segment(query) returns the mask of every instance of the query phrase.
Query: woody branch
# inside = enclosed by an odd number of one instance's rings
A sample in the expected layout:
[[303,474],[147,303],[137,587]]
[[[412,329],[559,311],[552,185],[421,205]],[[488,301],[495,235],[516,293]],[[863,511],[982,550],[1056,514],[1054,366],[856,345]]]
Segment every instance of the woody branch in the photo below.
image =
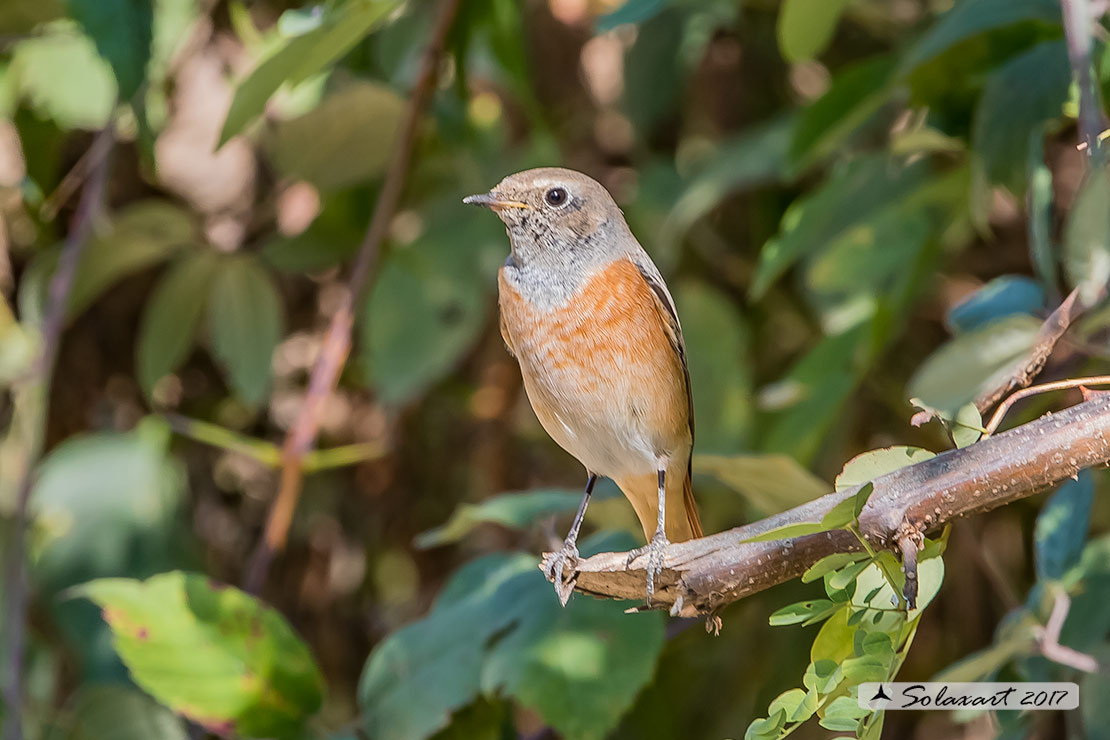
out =
[[[1011,430],[875,479],[873,492],[860,516],[860,531],[875,546],[892,549],[911,532],[925,533],[953,520],[986,511],[1041,492],[1077,474],[1082,469],[1110,464],[1110,394],[1100,395],[1061,412],[1049,414]],[[857,488],[830,494],[766,519],[703,538],[670,546],[662,575],[656,579],[654,603],[680,616],[706,615],[729,603],[798,576],[819,559],[833,553],[861,549],[855,536],[843,529],[773,542],[743,543],[748,539],[789,524],[818,521],[837,504],[856,493]],[[603,553],[580,561],[576,590],[593,596],[641,600],[647,577],[643,569],[625,570],[626,553]]]
[[287,433],[282,449],[279,487],[268,514],[263,536],[251,556],[244,580],[245,589],[256,594],[264,584],[273,556],[284,548],[302,488],[305,459],[316,440],[325,403],[334,392],[351,347],[356,308],[373,282],[379,268],[389,225],[399,205],[416,143],[418,126],[426,104],[434,91],[443,52],[460,5],[460,0],[441,0],[434,25],[423,54],[415,83],[398,129],[399,133],[366,233],[362,241],[338,307],[333,314],[311,373],[305,397],[294,423]]

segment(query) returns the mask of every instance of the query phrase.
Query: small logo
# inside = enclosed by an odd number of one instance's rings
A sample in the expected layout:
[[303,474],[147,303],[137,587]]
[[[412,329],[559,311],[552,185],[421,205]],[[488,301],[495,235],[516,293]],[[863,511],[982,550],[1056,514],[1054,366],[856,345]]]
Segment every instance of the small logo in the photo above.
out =
[[948,711],[961,709],[1010,710],[1070,710],[1078,708],[1079,693],[1077,684],[1064,682],[1021,682],[1011,683],[989,682],[931,682],[913,683],[907,682],[869,683],[860,684],[858,691],[858,706],[871,710],[935,710]]
[[872,710],[881,710],[887,707],[892,698],[886,691],[883,684],[874,684],[878,687],[873,691],[864,692],[862,685],[859,694],[859,704],[862,708],[866,708]]

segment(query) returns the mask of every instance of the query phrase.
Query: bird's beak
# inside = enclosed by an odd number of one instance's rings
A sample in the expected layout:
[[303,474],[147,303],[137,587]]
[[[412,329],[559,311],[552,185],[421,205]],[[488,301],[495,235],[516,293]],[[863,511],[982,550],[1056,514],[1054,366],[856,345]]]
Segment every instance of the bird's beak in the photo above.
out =
[[507,208],[513,208],[530,209],[531,206],[522,202],[505,199],[495,192],[471,195],[463,199],[463,204],[482,206],[495,211]]

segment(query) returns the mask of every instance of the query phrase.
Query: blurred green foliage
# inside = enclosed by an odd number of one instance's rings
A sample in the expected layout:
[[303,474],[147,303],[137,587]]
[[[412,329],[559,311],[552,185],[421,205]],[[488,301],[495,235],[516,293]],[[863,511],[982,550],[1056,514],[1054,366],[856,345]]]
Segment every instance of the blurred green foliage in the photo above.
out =
[[[18,485],[36,452],[28,543],[32,594],[21,719],[27,738],[180,738],[202,734],[299,738],[616,738],[823,737],[825,730],[888,737],[1105,737],[1110,680],[1046,658],[1041,637],[1056,602],[1071,598],[1060,645],[1110,661],[1105,475],[1084,473],[1049,496],[956,524],[923,551],[918,609],[897,605],[901,568],[889,552],[832,555],[795,582],[724,609],[722,636],[579,596],[563,610],[535,565],[574,509],[583,473],[538,428],[496,329],[495,273],[508,248],[499,223],[459,201],[528,166],[569,165],[609,186],[674,291],[687,341],[697,420],[696,489],[708,531],[723,530],[839,488],[864,484],[864,493],[805,531],[853,527],[873,477],[979,438],[982,421],[970,402],[1026,361],[1043,318],[1073,287],[1094,301],[1110,280],[1110,183],[1101,152],[1077,152],[1078,91],[1057,0],[463,0],[449,34],[436,90],[423,116],[402,202],[354,327],[355,348],[328,403],[289,543],[257,596],[213,583],[240,583],[278,482],[275,467],[381,185],[439,4],[431,0],[4,0],[0,17],[0,529],[10,536]],[[1082,680],[1079,713],[988,717],[862,714],[851,693],[860,681],[941,675],[957,680]],[[50,387],[36,362],[50,283],[90,170],[91,133],[110,124],[119,132],[106,192],[68,296],[65,332]],[[1105,373],[1110,337],[1106,306],[1096,306],[1057,349],[1044,374],[1051,378]],[[632,547],[641,535],[627,503],[603,480],[586,524],[600,530],[583,550]],[[1104,18],[1097,18],[1091,63],[1099,95],[1110,87]],[[945,421],[913,428],[911,397]],[[1059,401],[1040,397],[1016,415],[1027,419]]]

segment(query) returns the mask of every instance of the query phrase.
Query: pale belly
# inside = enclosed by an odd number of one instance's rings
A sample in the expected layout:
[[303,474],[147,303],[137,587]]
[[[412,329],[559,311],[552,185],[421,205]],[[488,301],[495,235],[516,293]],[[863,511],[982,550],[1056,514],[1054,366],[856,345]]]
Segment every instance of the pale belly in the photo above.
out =
[[527,396],[541,424],[554,441],[576,458],[591,472],[614,478],[657,471],[660,460],[669,458],[675,447],[675,431],[653,429],[644,419],[642,408],[648,402],[644,397],[647,386],[633,387],[639,374],[618,366],[612,367],[609,376],[601,383],[597,377],[587,378],[580,372],[544,367],[534,358],[520,357]]

